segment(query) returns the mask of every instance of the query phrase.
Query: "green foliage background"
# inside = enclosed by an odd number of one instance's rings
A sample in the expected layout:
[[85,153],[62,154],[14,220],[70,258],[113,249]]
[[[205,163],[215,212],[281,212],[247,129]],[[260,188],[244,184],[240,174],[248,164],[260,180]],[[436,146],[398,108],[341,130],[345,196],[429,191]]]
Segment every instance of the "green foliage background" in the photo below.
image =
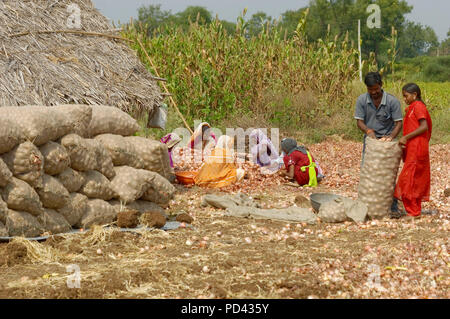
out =
[[[160,21],[151,27],[147,24],[139,23],[127,25],[123,35],[135,41],[133,47],[147,66],[153,72],[136,39],[141,40],[161,75],[167,79],[169,90],[192,128],[195,120],[203,120],[223,130],[227,127],[279,127],[283,136],[292,136],[307,142],[319,142],[331,134],[338,134],[349,139],[361,139],[361,134],[353,121],[354,103],[359,95],[366,92],[366,88],[358,79],[358,55],[352,44],[350,33],[341,34],[328,29],[326,35],[312,41],[308,33],[310,18],[306,10],[284,13],[284,21],[297,22],[294,29],[291,24],[274,24],[273,19],[260,11],[248,21],[243,14],[235,24],[212,18],[210,13],[192,7],[174,16],[167,12],[157,11]],[[401,87],[407,82],[416,81],[421,86],[425,100],[431,112],[434,124],[433,143],[449,143],[450,104],[449,99],[448,57],[417,57],[394,63],[398,50],[392,51],[388,46],[399,43],[387,37],[382,49],[386,52],[386,65],[394,64],[395,74],[385,77],[385,90],[401,98]],[[167,130],[145,129],[140,133],[158,138],[183,124],[174,110],[170,108]],[[364,72],[379,69],[379,63],[372,54],[364,63]],[[440,81],[443,83],[429,83],[421,81]],[[382,0],[386,4],[397,0]],[[182,25],[178,19],[189,23]]]

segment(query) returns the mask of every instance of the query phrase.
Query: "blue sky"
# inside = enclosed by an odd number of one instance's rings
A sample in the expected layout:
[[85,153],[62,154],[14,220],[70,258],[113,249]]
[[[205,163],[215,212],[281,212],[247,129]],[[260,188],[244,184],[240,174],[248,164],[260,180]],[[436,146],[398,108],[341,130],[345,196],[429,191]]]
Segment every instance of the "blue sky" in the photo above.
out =
[[[174,13],[184,10],[188,6],[193,5],[205,7],[222,19],[234,22],[241,12],[247,7],[249,16],[258,11],[263,11],[274,18],[278,18],[281,14],[287,10],[297,9],[306,6],[310,0],[220,0],[222,1],[214,0],[92,0],[95,6],[106,16],[114,21],[126,22],[132,17],[136,17],[138,8],[143,5],[157,4],[161,4],[163,10],[170,10]],[[445,39],[450,27],[450,0],[406,0],[409,4],[414,6],[412,13],[407,16],[408,19],[422,24],[431,26],[436,32],[440,40]]]

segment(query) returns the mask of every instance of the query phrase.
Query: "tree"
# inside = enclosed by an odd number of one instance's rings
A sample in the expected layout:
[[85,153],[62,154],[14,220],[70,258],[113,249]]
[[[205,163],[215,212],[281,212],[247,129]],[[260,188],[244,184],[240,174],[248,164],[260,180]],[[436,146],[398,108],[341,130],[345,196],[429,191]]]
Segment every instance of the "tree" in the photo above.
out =
[[[355,20],[360,19],[361,21],[361,35],[363,43],[362,50],[367,56],[370,52],[374,52],[378,60],[380,60],[379,56],[384,54],[382,48],[386,46],[386,40],[391,35],[392,27],[393,27],[398,31],[399,37],[403,32],[403,25],[405,21],[405,15],[411,12],[413,6],[409,6],[405,0],[378,0],[373,3],[379,5],[381,12],[381,28],[369,28],[366,23],[368,17],[367,8],[371,3],[373,1],[367,0],[357,0],[355,6],[354,15],[355,13]],[[353,28],[356,29],[356,22]]]
[[436,49],[439,45],[438,37],[435,32],[431,27],[427,26],[423,26],[415,22],[407,21],[405,24],[404,29],[401,36],[399,36],[399,53],[400,57],[407,57],[409,58],[428,53],[432,49]]
[[236,24],[225,20],[221,20],[220,22],[225,30],[226,30],[227,34],[231,35],[235,33],[236,29]]
[[447,34],[447,39],[443,41],[442,42],[440,45],[438,50],[440,50],[435,54],[439,53],[439,55],[450,55],[450,28]]
[[[309,6],[310,12],[307,19],[306,34],[309,40],[315,41],[321,38],[324,39],[328,36],[333,39],[336,36],[343,36],[348,32],[349,37],[356,46],[357,40],[357,30],[358,20],[361,20],[361,35],[363,43],[362,50],[364,55],[368,57],[370,52],[374,52],[378,61],[386,59],[384,52],[389,45],[386,40],[391,34],[392,26],[396,29],[401,36],[403,29],[403,25],[405,21],[405,14],[411,12],[412,7],[404,0],[310,0]],[[371,29],[367,26],[366,22],[369,16],[366,10],[371,3],[379,5],[381,12],[381,28],[375,28]],[[286,17],[293,14],[289,13]]]
[[434,57],[430,59],[424,69],[424,74],[427,81],[448,82],[450,78],[450,56],[446,56]]
[[283,13],[282,12],[281,18],[282,17],[281,21],[279,25],[286,34],[288,37],[292,37],[301,18],[303,18],[303,12],[307,9],[305,8],[301,8],[297,10],[289,10]]
[[248,22],[248,31],[250,36],[256,36],[261,33],[262,30],[268,25],[270,26],[272,23],[272,17],[269,16],[265,13],[261,11],[256,12],[258,13],[253,14],[249,21]]
[[206,24],[210,24],[213,20],[212,13],[205,8],[200,6],[188,6],[185,10],[176,14],[176,21],[177,25],[181,26],[184,30],[188,29],[191,22],[197,22],[197,18],[200,25]]
[[157,28],[162,26],[168,23],[173,19],[173,15],[172,15],[170,10],[165,11],[161,9],[161,3],[156,5],[142,6],[138,8],[138,20],[137,22],[143,26],[147,26],[147,30],[146,30],[148,34],[152,34]]
[[356,35],[355,30],[355,26],[357,26],[358,12],[356,11],[358,7],[354,0],[311,0],[309,5],[310,11],[307,22],[306,31],[308,38],[314,41],[318,40],[320,38],[324,39],[328,34],[331,38],[337,35],[344,35],[347,31]]

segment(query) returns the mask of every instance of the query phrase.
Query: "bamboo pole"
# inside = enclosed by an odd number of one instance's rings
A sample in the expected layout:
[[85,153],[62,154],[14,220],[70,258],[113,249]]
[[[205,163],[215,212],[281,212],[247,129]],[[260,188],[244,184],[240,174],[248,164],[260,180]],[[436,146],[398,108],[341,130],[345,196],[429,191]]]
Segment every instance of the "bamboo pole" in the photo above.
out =
[[96,36],[109,38],[119,40],[131,42],[133,42],[134,41],[118,36],[117,36],[101,33],[72,30],[55,30],[53,31],[28,31],[20,33],[9,35],[10,38],[14,38],[24,36],[31,34],[59,34],[57,33],[64,34],[74,34],[90,36]]
[[[186,126],[192,135],[193,133],[192,129],[189,126],[174,100],[167,87],[164,82],[161,82],[166,94],[168,94],[170,100],[179,115]],[[161,77],[160,76],[156,67],[152,61],[141,41],[137,38],[136,38],[141,48],[141,49],[145,54],[147,58],[157,77]]]

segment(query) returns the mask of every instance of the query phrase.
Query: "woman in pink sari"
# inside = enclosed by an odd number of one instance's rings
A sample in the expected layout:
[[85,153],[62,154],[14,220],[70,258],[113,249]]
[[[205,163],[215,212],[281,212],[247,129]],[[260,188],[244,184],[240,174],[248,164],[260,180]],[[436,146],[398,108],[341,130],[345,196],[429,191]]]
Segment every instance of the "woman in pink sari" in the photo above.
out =
[[174,133],[170,133],[162,138],[161,138],[160,142],[167,145],[168,149],[170,162],[170,166],[173,168],[174,166],[172,157],[172,153],[173,149],[181,140],[180,136],[178,134]]

